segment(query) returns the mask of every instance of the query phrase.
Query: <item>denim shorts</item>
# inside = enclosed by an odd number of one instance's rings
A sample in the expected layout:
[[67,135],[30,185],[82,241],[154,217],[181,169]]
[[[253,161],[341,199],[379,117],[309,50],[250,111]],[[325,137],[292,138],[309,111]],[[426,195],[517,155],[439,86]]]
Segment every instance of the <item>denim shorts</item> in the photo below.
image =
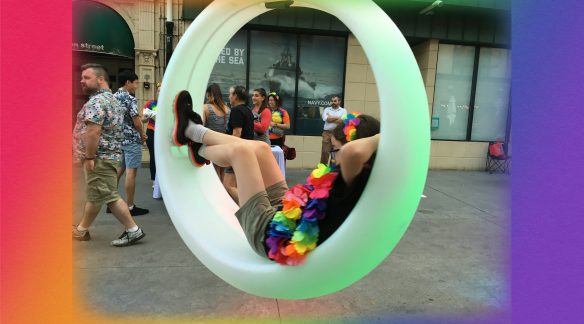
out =
[[141,167],[142,157],[142,144],[133,143],[135,144],[122,145],[122,158],[120,162],[120,165],[122,168],[137,169]]

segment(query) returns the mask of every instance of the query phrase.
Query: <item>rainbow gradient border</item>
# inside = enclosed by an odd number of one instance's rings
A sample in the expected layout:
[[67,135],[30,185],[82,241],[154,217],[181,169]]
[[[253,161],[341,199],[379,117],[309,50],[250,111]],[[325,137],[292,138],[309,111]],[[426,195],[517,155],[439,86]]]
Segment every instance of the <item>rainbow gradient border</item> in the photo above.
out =
[[[112,322],[74,304],[70,231],[71,197],[71,0],[2,0],[0,7],[1,58],[0,79],[2,86],[0,94],[0,180],[1,300],[0,323],[73,323]],[[512,310],[514,323],[572,323],[582,319],[574,312],[581,311],[584,265],[582,258],[584,219],[579,195],[582,191],[584,150],[576,145],[582,139],[584,92],[582,88],[584,68],[582,39],[584,3],[577,0],[554,1],[513,1],[513,68],[512,105],[514,145],[512,187]],[[460,323],[477,322],[510,322],[510,312],[460,318]],[[378,314],[369,314],[363,321],[380,318]],[[442,321],[427,319],[425,323]]]

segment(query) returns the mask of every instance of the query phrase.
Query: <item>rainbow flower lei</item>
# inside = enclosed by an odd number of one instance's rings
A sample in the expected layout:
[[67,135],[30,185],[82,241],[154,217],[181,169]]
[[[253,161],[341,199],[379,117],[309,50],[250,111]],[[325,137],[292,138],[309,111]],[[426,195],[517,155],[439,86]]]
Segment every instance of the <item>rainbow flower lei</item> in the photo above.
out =
[[352,112],[352,113],[344,115],[341,118],[345,126],[343,130],[346,137],[347,142],[349,142],[355,139],[357,130],[356,127],[360,124],[360,120],[358,117],[360,114],[356,112]]
[[316,248],[319,232],[318,221],[325,218],[326,208],[326,201],[329,196],[329,192],[339,172],[332,172],[333,168],[320,163],[317,168],[311,172],[305,185],[298,184],[288,190],[282,200],[283,208],[275,214],[269,226],[265,241],[268,248],[268,257],[277,262],[284,265],[298,265],[303,262],[308,252]]

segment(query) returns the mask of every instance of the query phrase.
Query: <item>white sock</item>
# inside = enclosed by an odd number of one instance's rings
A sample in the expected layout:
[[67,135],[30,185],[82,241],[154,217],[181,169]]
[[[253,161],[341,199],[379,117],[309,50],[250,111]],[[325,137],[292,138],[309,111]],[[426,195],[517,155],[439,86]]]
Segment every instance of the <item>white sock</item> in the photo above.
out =
[[88,228],[85,228],[80,225],[78,225],[77,228],[78,231],[83,232],[88,230]]
[[203,126],[199,124],[195,124],[195,123],[191,121],[190,120],[186,129],[185,128],[185,133],[186,137],[197,143],[203,143],[203,140],[204,136],[208,129]]
[[137,225],[131,228],[129,228],[128,227],[127,232],[136,232],[139,228]]
[[135,208],[135,203],[134,205],[128,207],[130,211],[133,210],[134,206]]
[[198,154],[202,157],[206,159],[205,155],[204,153],[207,146],[206,144],[202,144],[198,151]]

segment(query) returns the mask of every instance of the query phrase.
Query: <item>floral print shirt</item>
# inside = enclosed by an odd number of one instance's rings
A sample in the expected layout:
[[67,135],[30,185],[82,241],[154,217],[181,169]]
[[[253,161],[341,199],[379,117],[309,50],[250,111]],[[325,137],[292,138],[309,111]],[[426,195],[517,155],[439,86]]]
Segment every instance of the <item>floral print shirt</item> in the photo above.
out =
[[139,116],[137,102],[136,98],[127,91],[121,88],[113,95],[119,102],[125,110],[123,132],[124,138],[121,145],[137,144],[141,144],[142,142],[140,134],[134,125],[133,118]]
[[88,101],[82,108],[77,115],[77,119],[73,134],[73,155],[76,160],[82,160],[85,158],[86,148],[83,137],[87,130],[87,121],[101,126],[101,133],[98,144],[96,155],[97,159],[119,160],[121,156],[121,142],[123,138],[122,125],[123,127],[124,110],[109,89],[102,89],[91,95]]

